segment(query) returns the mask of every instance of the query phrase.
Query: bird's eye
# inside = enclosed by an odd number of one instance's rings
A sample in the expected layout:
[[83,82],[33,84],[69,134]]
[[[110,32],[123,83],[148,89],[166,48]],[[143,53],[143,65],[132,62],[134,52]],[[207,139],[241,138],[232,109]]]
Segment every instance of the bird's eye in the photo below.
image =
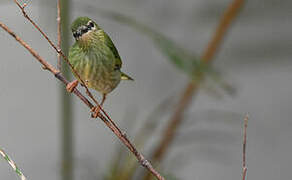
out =
[[94,23],[93,22],[89,22],[88,26],[91,30],[92,27],[94,27]]

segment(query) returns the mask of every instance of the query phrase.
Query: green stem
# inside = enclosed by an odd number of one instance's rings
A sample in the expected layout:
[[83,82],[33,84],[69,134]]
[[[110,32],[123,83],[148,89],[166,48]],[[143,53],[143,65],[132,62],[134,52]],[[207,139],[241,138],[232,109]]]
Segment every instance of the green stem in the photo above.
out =
[[21,171],[17,166],[13,160],[3,151],[5,150],[0,149],[0,154],[9,164],[17,174],[20,178],[22,180],[27,180],[26,178]]
[[[61,130],[62,138],[61,145],[62,155],[62,159],[61,180],[73,180],[73,173],[74,163],[73,156],[74,152],[73,143],[73,121],[72,100],[69,93],[67,93],[65,89],[62,85],[60,90],[61,96],[60,100],[61,108]],[[61,0],[61,27],[62,31],[61,35],[62,39],[62,48],[63,52],[68,52],[69,46],[69,34],[70,36],[69,25],[70,9],[69,4],[70,4],[69,0]],[[65,77],[69,78],[71,74],[69,69],[67,65],[63,62],[62,72]]]

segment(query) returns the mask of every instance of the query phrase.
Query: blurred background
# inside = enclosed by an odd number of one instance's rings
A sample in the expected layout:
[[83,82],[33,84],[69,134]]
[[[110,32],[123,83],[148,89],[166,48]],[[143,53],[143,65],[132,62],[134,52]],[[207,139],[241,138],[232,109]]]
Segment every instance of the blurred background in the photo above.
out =
[[[255,0],[246,2],[226,35],[222,44],[213,60],[212,68],[202,68],[207,78],[201,85],[198,93],[184,112],[183,122],[177,130],[173,142],[157,167],[169,179],[189,179],[202,180],[221,179],[228,180],[241,179],[242,135],[243,119],[246,113],[250,115],[247,152],[248,170],[248,178],[257,180],[272,179],[291,179],[292,146],[291,139],[292,98],[291,94],[292,84],[292,38],[291,34],[292,2],[288,0]],[[87,16],[93,19],[109,34],[116,46],[123,60],[123,70],[136,80],[132,82],[123,82],[109,95],[104,108],[135,143],[140,151],[148,158],[152,156],[173,113],[186,85],[191,78],[184,66],[178,65],[189,58],[188,53],[192,54],[192,61],[198,61],[212,36],[223,13],[232,1],[228,0],[98,0],[67,0],[63,2],[66,8],[63,12],[65,26],[79,16]],[[88,108],[72,95],[64,97],[64,87],[49,72],[43,71],[31,55],[5,32],[0,29],[0,47],[1,51],[0,74],[0,147],[7,151],[30,180],[41,179],[45,180],[58,179],[62,180],[81,179],[87,180],[108,179],[144,179],[146,170],[139,166],[125,147],[101,121],[91,119]],[[23,16],[13,1],[0,0],[0,21],[6,24],[26,41],[52,64],[57,65],[56,53]],[[56,1],[29,1],[26,11],[48,35],[53,41],[57,43]],[[0,179],[11,180],[17,179],[16,175],[1,158],[0,165]],[[63,28],[64,42],[73,45],[73,38],[68,30]],[[177,51],[180,57],[175,57],[172,53]],[[147,29],[147,34],[140,28]],[[93,92],[100,99],[100,94]]]

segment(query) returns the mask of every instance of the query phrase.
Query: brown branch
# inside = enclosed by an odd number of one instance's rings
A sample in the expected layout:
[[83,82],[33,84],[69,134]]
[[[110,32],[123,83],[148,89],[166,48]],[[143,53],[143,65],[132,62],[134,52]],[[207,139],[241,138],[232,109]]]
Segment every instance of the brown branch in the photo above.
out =
[[[57,46],[60,51],[61,49],[61,0],[57,0],[57,30],[58,42],[58,46]],[[61,71],[61,65],[62,67],[61,60],[61,56],[59,52],[58,54],[58,59],[57,66],[59,71]]]
[[243,137],[243,145],[242,149],[243,147],[242,155],[243,153],[242,160],[242,180],[245,180],[246,178],[247,171],[246,156],[246,152],[247,136],[247,129],[249,117],[248,114],[247,114],[244,119]]
[[26,4],[22,6],[20,4],[17,0],[14,0],[14,1],[21,10],[23,14],[24,17],[37,29],[48,42],[55,50],[58,54],[62,56],[62,57],[70,67],[74,73],[75,74],[77,75],[78,79],[80,79],[81,82],[83,87],[85,88],[86,92],[88,95],[102,111],[104,111],[103,110],[97,101],[93,96],[86,85],[84,81],[73,67],[73,66],[69,61],[68,59],[61,50],[62,49],[57,48],[57,47],[41,29],[27,14],[25,10]]
[[[113,120],[109,120],[109,115],[105,116],[101,113],[99,113],[98,116],[106,125],[122,142],[136,157],[139,163],[143,166],[154,175],[157,179],[161,180],[165,180],[164,179],[153,167],[150,162],[148,162],[142,154],[138,152],[134,145],[133,145],[127,137],[126,134],[121,132],[121,131],[116,125],[112,124]],[[44,59],[33,49],[25,42],[18,36],[13,32],[4,24],[0,21],[0,27],[3,29],[13,37],[18,42],[24,47],[43,65],[44,69],[45,69],[52,73],[55,77],[66,85],[70,82],[61,74],[62,73],[50,64]],[[94,106],[76,87],[73,92],[75,95],[91,109]]]
[[[203,73],[196,73],[196,80],[192,80],[189,82],[184,90],[172,117],[171,117],[169,122],[162,136],[162,138],[159,144],[155,149],[152,158],[154,162],[158,162],[162,160],[168,149],[174,139],[176,131],[179,127],[183,120],[182,115],[189,105],[194,95],[196,94],[199,87],[199,83],[203,80]],[[210,64],[213,60],[214,56],[222,43],[227,31],[235,18],[238,15],[239,11],[243,5],[244,0],[233,0],[233,1],[226,10],[223,15],[217,27],[213,37],[209,43],[201,58],[202,63]]]

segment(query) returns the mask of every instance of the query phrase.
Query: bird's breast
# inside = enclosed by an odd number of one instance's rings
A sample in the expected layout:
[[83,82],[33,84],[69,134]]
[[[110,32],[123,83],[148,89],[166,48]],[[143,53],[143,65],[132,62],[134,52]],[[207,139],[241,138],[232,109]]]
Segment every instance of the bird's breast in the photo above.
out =
[[121,72],[118,70],[114,70],[112,61],[110,56],[109,56],[105,53],[101,51],[96,51],[92,52],[89,52],[82,57],[79,62],[75,64],[75,67],[74,67],[83,80],[88,86],[89,87],[106,94],[110,92],[119,84],[121,77]]

